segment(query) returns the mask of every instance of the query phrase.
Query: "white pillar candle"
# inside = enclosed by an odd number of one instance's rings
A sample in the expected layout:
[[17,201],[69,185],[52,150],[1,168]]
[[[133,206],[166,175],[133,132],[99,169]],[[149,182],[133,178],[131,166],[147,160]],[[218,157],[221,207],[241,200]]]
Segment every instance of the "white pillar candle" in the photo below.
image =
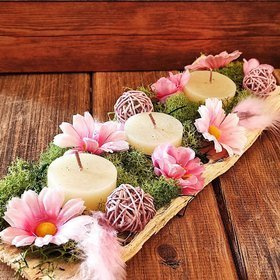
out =
[[80,198],[84,200],[87,208],[91,210],[103,210],[107,198],[116,187],[117,175],[117,171],[115,166],[111,162],[104,158],[99,156],[85,153],[80,153],[79,155],[83,169],[80,170],[75,154],[65,155],[53,161],[48,168],[47,177],[47,181],[48,187],[56,187],[60,188],[64,191],[66,200],[73,198]]
[[148,113],[143,113],[137,114],[131,117],[126,121],[125,126],[125,131],[127,139],[131,146],[137,150],[142,152],[148,155],[151,155],[156,147],[161,144],[166,143],[172,144],[176,146],[180,146],[182,142],[183,131],[183,127],[180,121],[173,117],[169,115],[162,113],[154,112],[151,113],[156,125],[154,125]]
[[192,101],[198,102],[199,101],[203,101],[208,98],[213,98],[215,97],[221,99],[229,98],[234,96],[236,91],[236,86],[234,82],[226,76],[221,74],[217,72],[212,71],[212,82],[210,82],[210,71],[195,71],[190,73],[190,77],[189,81],[185,87],[184,91],[187,97]]

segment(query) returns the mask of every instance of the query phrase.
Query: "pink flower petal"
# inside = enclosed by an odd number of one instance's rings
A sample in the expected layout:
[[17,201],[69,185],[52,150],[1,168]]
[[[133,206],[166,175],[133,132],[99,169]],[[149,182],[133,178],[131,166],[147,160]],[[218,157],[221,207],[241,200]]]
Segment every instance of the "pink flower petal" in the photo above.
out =
[[36,237],[34,236],[24,236],[18,235],[20,236],[17,236],[13,239],[12,244],[13,245],[17,247],[27,246],[32,244],[34,241]]
[[19,228],[13,227],[9,227],[1,231],[0,236],[3,242],[7,243],[12,244],[13,239],[18,236],[22,236],[25,237],[30,236],[30,233],[26,231]]
[[59,126],[63,133],[68,135],[73,138],[76,139],[77,143],[79,143],[80,139],[80,137],[78,133],[72,125],[68,123],[64,122]]
[[39,195],[39,202],[41,206],[45,211],[46,214],[51,218],[55,218],[57,217],[62,206],[64,201],[64,195],[62,191],[58,189],[54,188],[44,188]]
[[66,203],[61,210],[57,218],[57,224],[60,225],[64,224],[65,223],[69,220],[73,218],[82,214],[85,209],[84,202],[83,200],[76,198],[78,199],[72,199],[66,202]]
[[62,148],[74,147],[79,146],[80,142],[79,140],[79,142],[74,138],[69,135],[65,134],[59,134],[55,136],[53,141],[55,145],[56,145]]
[[82,116],[78,114],[73,116],[73,126],[77,132],[80,136],[82,138],[87,137],[91,137],[90,132],[88,128],[87,124],[83,116]]
[[182,91],[185,86],[189,80],[190,76],[189,72],[187,69],[185,72],[177,74],[173,74],[172,72],[169,73],[169,77],[165,78],[165,77],[160,78],[156,83],[152,84],[151,89],[155,92],[157,97],[161,102],[165,102],[166,99],[170,96],[178,92]]
[[187,65],[184,69],[195,70],[216,69],[224,67],[234,60],[236,60],[241,54],[242,53],[236,50],[237,51],[231,52],[233,53],[228,53],[224,51],[219,54],[214,56],[212,55],[205,56],[205,55],[202,56],[195,61],[191,65]]

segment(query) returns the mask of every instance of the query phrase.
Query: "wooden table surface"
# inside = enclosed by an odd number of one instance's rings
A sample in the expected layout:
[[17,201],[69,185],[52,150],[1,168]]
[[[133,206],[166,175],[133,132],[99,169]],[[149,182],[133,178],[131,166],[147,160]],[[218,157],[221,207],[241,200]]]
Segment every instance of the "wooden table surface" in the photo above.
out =
[[[232,169],[206,187],[189,206],[184,217],[175,217],[156,235],[149,240],[142,249],[127,265],[128,279],[146,280],[189,279],[226,279],[280,279],[280,222],[279,156],[280,152],[279,138],[273,134],[265,132]],[[6,75],[0,76],[0,127],[1,131],[0,142],[0,153],[1,159],[0,174],[4,175],[10,162],[17,157],[35,160],[59,131],[58,126],[62,121],[70,121],[73,114],[89,111],[102,120],[106,120],[106,112],[111,111],[116,98],[123,92],[124,87],[134,88],[142,84],[149,85],[167,72],[119,72],[103,73]],[[14,279],[12,271],[4,264],[0,264],[0,279]]]

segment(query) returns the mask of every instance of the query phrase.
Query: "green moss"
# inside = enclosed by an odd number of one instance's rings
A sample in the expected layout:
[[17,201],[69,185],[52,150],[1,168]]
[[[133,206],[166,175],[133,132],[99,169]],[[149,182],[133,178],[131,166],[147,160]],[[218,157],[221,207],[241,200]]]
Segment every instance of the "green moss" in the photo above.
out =
[[237,61],[233,62],[230,63],[230,64],[223,68],[217,70],[217,72],[221,73],[221,74],[225,75],[235,82],[236,85],[238,90],[242,89],[242,84],[244,75],[243,72],[243,62]]
[[50,143],[50,144],[46,151],[44,151],[41,155],[39,160],[39,164],[40,166],[44,165],[48,165],[54,160],[59,157],[60,157],[65,153],[67,149],[64,149],[57,146],[52,143]]
[[189,121],[189,120],[193,121],[199,116],[197,111],[200,104],[195,102],[190,101],[183,93],[179,93],[171,96],[166,100],[165,107],[165,112],[171,115],[176,118],[180,121],[182,122]]
[[201,134],[197,132],[196,128],[193,123],[192,121],[187,121],[183,123],[184,130],[183,137],[183,142],[182,144],[183,146],[192,148],[197,154],[198,151],[200,147],[201,149],[203,139]]
[[166,205],[171,202],[171,200],[179,196],[179,191],[180,191],[174,180],[168,179],[168,180],[163,177],[161,177],[145,183],[143,186],[144,191],[150,194],[154,199],[154,204],[156,209],[158,209]]
[[42,247],[38,247],[33,245],[27,247],[21,248],[21,252],[20,257],[15,260],[13,264],[17,264],[18,268],[16,274],[21,275],[24,269],[29,267],[28,259],[39,258],[39,263],[35,266],[39,271],[38,278],[55,279],[55,271],[60,268],[54,263],[60,261],[71,263],[76,262],[82,259],[82,253],[77,247],[75,241],[70,241],[60,246],[53,244],[46,245]]
[[55,159],[60,156],[64,154],[65,150],[51,144],[47,150],[42,154],[38,163],[32,163],[19,159],[12,163],[8,170],[7,174],[4,178],[0,180],[0,230],[7,224],[2,218],[6,210],[6,206],[8,202],[12,197],[19,196],[26,190],[33,190],[38,193],[39,193],[44,186],[46,186],[47,168],[50,163]]
[[153,169],[152,161],[149,157],[142,153],[132,149],[128,151],[124,152],[108,154],[104,156],[113,163],[117,167],[118,173],[118,179],[117,183],[118,185],[122,183],[128,183],[134,186],[140,186],[140,188],[145,181],[155,177]]
[[248,97],[252,95],[248,90],[242,89],[244,90],[237,90],[236,95],[232,98],[224,100],[223,101],[223,107],[227,114],[231,112],[232,112],[233,108],[240,102]]
[[41,190],[41,186],[38,182],[40,174],[40,169],[35,165],[21,159],[17,159],[16,161],[12,163],[8,170],[7,174],[4,178],[0,180],[0,229],[2,229],[6,226],[6,222],[2,218],[6,209],[6,205],[10,199],[16,196],[20,196],[25,190],[31,189],[37,192]]
[[155,93],[148,87],[146,87],[142,85],[142,86],[137,87],[137,88],[136,90],[144,92],[146,95],[152,99],[153,98],[155,98]]

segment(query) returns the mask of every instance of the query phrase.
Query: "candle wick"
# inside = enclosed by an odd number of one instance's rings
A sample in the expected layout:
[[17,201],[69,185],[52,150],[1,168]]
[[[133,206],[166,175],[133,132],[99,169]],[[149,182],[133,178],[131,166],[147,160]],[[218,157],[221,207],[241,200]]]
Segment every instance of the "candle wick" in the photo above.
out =
[[77,152],[76,150],[75,153],[76,158],[80,171],[84,170],[83,169],[83,168],[79,154],[78,150]]
[[213,75],[213,71],[210,67],[210,78],[209,79],[210,83],[212,83]]
[[152,114],[153,113],[149,113],[149,116],[152,123],[154,127],[155,129],[156,127],[156,123],[154,118]]

